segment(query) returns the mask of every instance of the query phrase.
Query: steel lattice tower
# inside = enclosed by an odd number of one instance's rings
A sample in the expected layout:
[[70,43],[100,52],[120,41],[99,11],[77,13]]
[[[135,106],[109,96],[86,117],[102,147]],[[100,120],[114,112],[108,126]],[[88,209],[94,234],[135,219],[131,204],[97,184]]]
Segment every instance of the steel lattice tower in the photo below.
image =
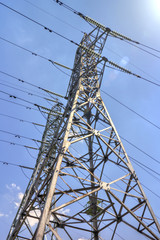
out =
[[[40,150],[35,168],[20,206],[12,225],[7,239],[34,239],[38,240],[47,239],[78,239],[81,235],[93,240],[104,239],[118,239],[116,233],[117,227],[121,225],[135,230],[149,239],[159,239],[160,226],[155,216],[133,168],[110,116],[100,96],[100,88],[106,63],[106,59],[101,57],[101,53],[105,44],[109,32],[109,28],[104,31],[97,26],[89,35],[85,34],[78,48],[76,53],[74,66],[67,92],[68,103],[63,110],[60,103],[55,103],[49,115],[44,133]],[[114,231],[109,235],[110,227]]]

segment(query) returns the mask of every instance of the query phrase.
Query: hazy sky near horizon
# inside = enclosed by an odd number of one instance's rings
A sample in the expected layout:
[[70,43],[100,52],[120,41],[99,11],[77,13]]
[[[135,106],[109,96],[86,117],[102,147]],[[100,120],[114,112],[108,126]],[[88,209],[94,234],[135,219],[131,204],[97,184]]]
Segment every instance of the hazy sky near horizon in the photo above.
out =
[[[8,9],[0,4],[0,14],[1,18],[0,25],[0,105],[1,133],[0,141],[1,161],[27,166],[34,167],[38,151],[25,148],[23,145],[38,147],[35,142],[18,136],[19,135],[33,139],[41,139],[44,128],[36,126],[27,122],[14,119],[8,116],[45,125],[46,121],[43,114],[31,104],[11,97],[13,95],[31,102],[51,108],[51,104],[37,96],[31,94],[29,92],[43,96],[43,92],[8,76],[3,72],[65,96],[70,77],[57,69],[48,61],[16,47],[2,40],[3,38],[38,54],[72,68],[76,50],[75,45],[33,23]],[[100,88],[154,124],[151,124],[110,98],[101,91],[101,95],[120,136],[126,139],[132,143],[152,157],[147,156],[130,145],[126,141],[122,140],[128,154],[155,171],[157,173],[150,172],[160,180],[160,164],[153,159],[160,161],[160,149],[159,145],[160,131],[160,87],[146,82],[141,79],[107,68]],[[132,1],[124,0],[83,0],[79,1],[73,0],[64,0],[62,1],[78,11],[92,18],[113,30],[160,51],[160,0],[136,0]],[[83,36],[82,31],[88,33],[93,29],[82,19],[50,0],[2,0],[1,2],[11,7],[72,40],[79,43]],[[0,219],[1,239],[5,239],[7,235],[31,175],[31,170],[22,169],[13,165],[0,164],[0,178],[1,182],[0,199]],[[145,49],[159,56],[159,58],[142,51],[123,41],[109,37],[103,51],[103,56],[141,76],[160,84],[160,53]],[[156,215],[160,218],[159,198],[160,194],[159,181],[145,171],[133,162],[133,165],[141,183],[145,185],[144,190]],[[85,239],[85,235],[77,237],[77,239]],[[14,88],[18,88],[29,93],[19,91]],[[125,238],[124,233],[120,231],[119,234]],[[139,240],[147,239],[140,235]],[[20,144],[14,145],[4,141]],[[21,104],[26,106],[17,105],[10,102]],[[135,239],[135,236],[131,236],[130,240]],[[62,69],[69,75],[69,71]],[[9,134],[14,133],[17,137]],[[65,100],[60,100],[65,104]]]

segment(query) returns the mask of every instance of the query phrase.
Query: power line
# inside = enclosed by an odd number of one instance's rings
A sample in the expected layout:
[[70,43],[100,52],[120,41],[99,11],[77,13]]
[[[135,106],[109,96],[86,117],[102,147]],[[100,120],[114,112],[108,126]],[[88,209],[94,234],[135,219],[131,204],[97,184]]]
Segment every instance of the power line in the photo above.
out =
[[[149,172],[147,173],[156,179],[156,180],[160,181],[160,179],[155,176],[151,173],[142,167],[140,162],[139,161],[135,159],[130,156],[128,156],[134,160],[136,161],[134,161],[136,165],[137,165],[147,172]],[[156,196],[159,198],[160,198],[160,196],[157,194],[153,192],[153,191],[146,187],[149,191],[150,191]],[[75,149],[72,147],[77,153],[81,156],[80,152],[76,149]],[[107,179],[108,177],[111,181],[114,179],[110,179],[107,175],[106,176],[104,172],[103,174]],[[101,123],[101,125],[105,125],[103,124]],[[101,171],[99,169],[96,170]],[[122,171],[127,172],[125,170]],[[86,174],[85,177],[87,178]],[[117,184],[116,184],[116,185],[120,186]],[[144,183],[143,186],[145,186]],[[152,172],[152,169],[151,170]]]
[[[46,119],[44,115],[43,114],[44,113],[48,115],[51,110],[45,107],[41,106],[37,104],[35,104],[30,102],[30,104],[31,104],[37,107],[38,108],[35,108],[22,104],[14,102],[1,98],[0,99],[0,100],[4,101],[20,106],[24,107],[29,110],[33,110],[38,111],[42,114],[44,118]],[[57,116],[57,114],[60,115],[64,115],[60,112],[56,112],[52,110],[53,113],[50,113],[50,115]],[[17,97],[10,95],[10,97],[17,98]],[[22,101],[29,102],[29,101],[27,101],[23,99],[21,99]],[[40,108],[44,109],[44,110],[40,110],[42,109]],[[8,95],[10,94],[5,93]],[[46,111],[48,112],[44,111],[45,110],[48,110]]]
[[52,14],[45,10],[34,4],[27,0],[22,0],[24,1],[31,5],[32,6],[33,6],[41,11],[46,14],[52,17],[57,19],[59,21],[63,23],[76,30],[82,33],[84,33],[84,32],[80,30],[80,29],[65,21]]
[[[112,61],[109,60],[105,57],[101,57],[102,56],[89,49],[80,45],[76,44],[78,46],[85,49],[88,52],[92,52],[93,54],[97,54],[99,58],[100,56],[105,62],[107,62],[115,68],[121,71],[122,72],[126,73],[130,75],[133,75],[135,77],[143,80],[159,87],[160,87],[160,84],[154,82],[146,78],[140,76],[134,73],[133,73],[129,70],[120,66]],[[70,77],[70,75],[65,72],[55,65],[56,63],[59,66],[64,67],[72,71],[74,70],[70,68],[63,65],[62,64],[53,62],[53,60],[48,59],[42,56],[27,49],[8,40],[4,38],[0,37],[0,39],[15,46],[24,50],[28,52],[32,53],[32,55],[38,56],[43,58],[50,62],[57,68],[66,75]],[[106,67],[108,67],[107,64]]]
[[[160,56],[159,56],[148,51],[130,42],[124,40],[124,41],[133,46],[136,48],[140,49],[141,51],[145,51],[144,52],[149,54],[159,59],[160,59]],[[149,48],[153,50],[153,48],[149,47],[147,48]],[[158,49],[157,51],[159,52]],[[155,49],[155,51],[156,51],[156,50]]]
[[[156,193],[147,187],[146,188],[145,184],[140,184],[142,185],[157,197],[160,199],[160,196]],[[106,178],[111,180],[112,181],[114,180],[112,179],[104,173],[103,174]],[[80,152],[76,149],[75,149],[72,147],[77,153],[81,156]],[[159,179],[155,176],[153,177],[156,179],[158,179],[159,182]],[[117,183],[115,183],[117,186],[121,188]],[[84,174],[84,175],[87,179],[87,175]],[[126,172],[124,169],[123,171],[126,173]],[[153,176],[150,172],[149,174]],[[96,170],[101,171],[99,169]],[[139,166],[142,168],[144,167]]]
[[[68,70],[71,70],[72,72],[72,69],[66,66],[54,61],[43,56],[31,51],[31,50],[25,48],[6,39],[1,37],[0,38],[0,39],[13,45],[21,49],[23,49],[23,50],[28,52],[35,56],[37,56],[45,60],[46,60],[51,63],[55,66],[57,65]],[[70,75],[64,72],[67,76],[71,76]]]
[[[153,160],[157,163],[160,164],[160,161],[159,161],[144,151],[132,143],[123,137],[121,136],[120,135],[121,139],[122,139],[138,150]],[[160,174],[159,173],[159,175],[160,175]]]
[[[151,171],[155,174],[159,176],[160,176],[160,173],[150,168],[144,164],[140,162],[134,158],[130,156],[129,156],[134,162],[139,164],[146,168],[150,171]],[[159,163],[160,163],[160,162],[159,161]]]
[[58,101],[51,99],[44,97],[43,97],[40,95],[33,93],[20,89],[16,87],[10,86],[6,84],[2,83],[0,83],[0,85],[2,85],[16,90],[26,93],[30,96],[34,96],[38,97],[47,101],[56,102]]
[[[145,152],[130,142],[126,139],[122,137],[121,138],[123,139],[131,145],[133,146],[140,151],[151,158],[155,161],[160,164],[160,162]],[[29,103],[35,106],[37,106],[37,104],[31,102],[18,97],[11,95],[10,94],[0,90],[0,92],[1,92],[8,95],[8,96],[16,98],[22,101],[24,101]],[[38,105],[39,107],[44,108],[43,106]],[[49,109],[45,108],[46,109],[49,111]],[[0,131],[2,131],[1,129]]]
[[140,114],[138,113],[134,110],[129,107],[118,100],[103,90],[100,91],[103,92],[103,93],[111,98],[117,102],[121,105],[123,106],[135,114],[141,118],[155,127],[160,130],[160,127],[149,120]]
[[160,196],[152,190],[142,183],[140,184],[143,186],[149,191],[160,199]]
[[[103,90],[100,91],[102,92],[117,102],[132,112],[140,117],[144,120],[146,121],[155,127],[159,129],[160,129],[160,127],[149,120],[140,114],[138,113],[134,110],[124,104],[109,94]],[[52,94],[60,97],[65,98],[64,96],[57,94],[41,87],[34,84],[28,82],[24,80],[14,76],[5,72],[1,71],[0,72],[1,73],[10,77],[14,79],[19,81],[19,82],[27,84],[35,87],[48,93],[48,92]]]
[[[0,159],[0,163],[1,163],[7,166],[9,165],[22,168],[32,170],[33,170],[35,169],[28,166],[21,165],[8,162],[4,161],[1,161]],[[143,184],[141,183],[148,191],[152,192],[152,194],[153,194],[159,198],[160,198],[160,196],[147,187]],[[122,239],[120,235],[118,233],[117,236],[118,236]],[[110,229],[113,231],[111,228]]]
[[34,170],[34,168],[30,168],[32,167],[22,165],[9,162],[5,161],[1,161],[0,159],[0,163],[4,164],[2,165],[8,165],[6,166],[10,165],[13,166],[27,169],[32,170]]
[[50,109],[48,108],[35,103],[22,98],[16,96],[4,91],[0,90],[0,92],[4,94],[9,96],[10,98],[17,99],[24,102],[28,103],[39,108],[46,109],[44,110],[50,111]]
[[[109,35],[109,37],[113,37],[125,42],[130,45],[134,46],[135,48],[139,49],[144,52],[149,54],[159,59],[160,59],[160,56],[157,55],[151,52],[147,51],[147,50],[140,47],[132,43],[132,41],[126,41],[128,40],[121,37],[112,35]],[[135,43],[141,45],[143,45],[144,47],[144,45],[137,42],[138,43],[134,42]],[[154,51],[160,52],[159,51],[159,50],[154,49]],[[148,48],[153,50],[153,48],[149,47]]]
[[13,102],[12,101],[1,98],[0,99],[0,100],[4,101],[15,104],[16,105],[22,106],[29,110],[31,110],[40,111],[36,108],[35,108],[25,105],[19,103]]
[[133,75],[135,77],[139,79],[141,79],[147,82],[157,86],[160,87],[160,84],[154,82],[146,78],[136,74],[125,68],[124,68],[113,62],[108,60],[107,58],[106,61],[107,62],[111,65],[115,67],[120,70],[122,71],[120,72],[128,73],[129,75]]
[[[0,90],[0,92],[4,94],[9,96],[11,98],[17,99],[21,101],[26,102],[34,106],[38,107],[38,109],[41,108],[48,111],[49,113],[50,111],[50,109],[48,108],[35,103],[22,98],[16,96],[4,91]],[[62,115],[62,114],[63,113],[59,112],[52,110],[52,112],[57,114]]]
[[38,25],[42,27],[46,30],[50,32],[51,33],[53,33],[66,40],[73,43],[74,44],[78,46],[80,46],[75,42],[73,41],[61,34],[49,28],[35,20],[34,20],[31,18],[27,16],[12,8],[1,2],[0,3],[0,4],[14,12],[18,14],[19,15],[20,15],[25,18]]
[[[160,82],[159,80],[158,80],[150,74],[146,72],[136,65],[131,62],[129,62],[129,65],[131,65],[137,69],[145,74],[156,81]],[[106,48],[106,49],[116,55],[120,58],[122,59],[123,57],[119,54],[111,49],[107,47]]]
[[63,3],[62,1],[56,0],[52,0],[55,2],[67,9],[73,13],[79,16],[92,25],[98,26],[99,27],[103,30],[106,31],[106,30],[108,31],[109,29],[109,34],[110,32],[111,36],[121,39],[120,40],[124,39],[123,40],[135,43],[135,44],[140,45],[156,52],[160,53],[160,50],[158,50],[154,48],[141,43],[137,41],[133,40],[132,39],[117,32],[112,30],[105,26],[88,17],[72,8],[68,5]]
[[[0,129],[0,132],[14,136],[17,138],[22,138],[30,140],[35,142],[42,143],[42,141],[28,137],[20,135],[16,133],[11,133],[11,132]],[[134,162],[135,162],[142,165],[144,167],[151,171],[159,176],[160,174],[160,173],[159,173],[156,171],[152,169],[141,163],[137,160],[132,157],[128,156],[134,160]],[[143,153],[147,155],[151,158],[153,158],[147,154],[143,151]],[[141,150],[138,148],[141,152],[143,150]],[[158,162],[159,163],[160,165],[160,162]],[[45,143],[44,141],[43,143]]]
[[[139,161],[132,157],[128,155],[129,157],[130,158],[134,160],[132,161],[136,162],[134,163],[143,169],[145,171],[152,176],[157,180],[160,181],[160,179],[155,176],[151,173],[149,172],[150,171],[152,171],[152,172],[158,174],[156,175],[160,176],[160,173],[159,173],[143,164]],[[133,144],[126,139],[121,136],[120,137],[120,138],[126,141],[135,148],[139,150],[141,152],[147,156],[152,159],[159,164],[160,164],[160,162],[156,159],[151,156],[144,151]],[[102,126],[106,126],[102,123],[101,124]],[[147,169],[146,168],[148,169],[149,171],[145,170]],[[143,166],[145,167],[142,167]]]
[[[142,166],[142,163],[138,162],[138,161],[131,157],[130,157],[134,163],[145,171],[159,182],[160,182],[160,179],[150,172],[148,168],[148,170]],[[146,167],[146,166],[145,165],[145,167]],[[152,170],[151,169],[151,171],[152,171]]]
[[[134,147],[149,157],[156,162],[160,164],[160,162],[158,160],[154,158],[136,146],[134,144],[128,141],[128,140],[122,137],[121,138],[124,139],[127,142]],[[8,93],[5,94],[10,95]],[[39,124],[36,124],[34,123],[36,125],[39,125]],[[34,104],[30,102],[31,104]],[[34,110],[37,110],[37,109],[34,109]],[[21,100],[23,100],[22,98]],[[24,100],[25,102],[26,100]],[[1,113],[0,115],[2,115]],[[4,100],[4,99],[3,99]],[[27,101],[28,102],[28,101]],[[12,102],[13,103],[13,102]],[[19,104],[18,104],[19,105]],[[24,105],[23,105],[24,106]],[[26,107],[26,106],[25,106]],[[32,108],[33,109],[33,108]],[[135,111],[134,111],[135,112]],[[46,113],[46,112],[45,113]],[[13,117],[12,117],[13,118]],[[24,121],[24,120],[23,120]],[[154,171],[154,170],[153,171]]]
[[[5,100],[7,99],[0,98],[1,101],[3,101],[11,103],[19,106],[24,107],[28,110],[33,110],[38,111],[44,113],[48,115],[48,112],[45,111],[40,109],[40,106],[37,105],[37,108],[35,108],[22,104],[10,101],[11,100]],[[54,114],[50,114],[54,116],[56,115]]]
[[31,149],[35,150],[39,150],[39,148],[36,148],[31,146],[20,144],[13,142],[11,142],[6,140],[0,139],[0,142],[7,143],[14,146],[20,146]]
[[[109,60],[105,57],[103,57],[99,54],[90,49],[79,44],[65,36],[51,29],[36,21],[25,15],[10,7],[0,2],[0,4],[9,9],[20,15],[29,20],[42,27],[46,30],[50,32],[51,33],[53,33],[75,45],[83,49],[84,49],[91,54],[91,53],[95,55],[100,58],[106,62],[107,62],[114,67],[118,68],[119,69],[123,72],[127,73],[141,79],[146,81],[150,83],[160,87],[160,84],[158,84],[150,80],[140,76],[134,73],[133,73],[127,69],[124,68],[113,62]],[[46,59],[47,58],[40,56],[50,62],[53,64],[56,64],[60,66],[64,67],[70,70],[74,70],[65,66],[53,61],[53,60]],[[1,39],[16,46],[20,46],[18,45],[13,43],[5,39],[0,37],[0,39]],[[21,48],[35,55],[36,54],[31,51],[26,49],[27,48],[19,47]],[[106,28],[103,30],[110,32],[110,29]],[[125,39],[131,40],[129,38],[125,37]],[[112,33],[117,33],[113,31],[112,31]],[[38,56],[37,53],[36,56]],[[60,2],[59,0],[58,2]],[[123,36],[122,34],[121,36]]]
[[[160,176],[160,173],[156,171],[151,168],[150,168],[142,163],[136,159],[129,155],[127,156],[132,159],[135,163],[136,164],[140,167],[147,172],[149,173],[147,174],[149,174],[159,181],[160,181],[160,179],[155,176],[149,172],[150,171],[157,175]],[[146,155],[151,158],[152,158],[152,157],[140,149],[138,150],[141,151]],[[158,161],[156,162],[160,164],[160,163],[157,159],[156,161]],[[146,169],[150,170],[148,172]],[[122,151],[121,152],[122,154]],[[145,169],[144,168],[145,166]]]
[[[48,97],[48,96],[52,98],[52,101],[54,98],[55,101],[59,100],[51,95],[51,94],[43,92],[43,91],[40,92],[32,89],[32,90],[29,88],[27,88],[22,85],[17,84],[6,80],[7,79],[4,80],[0,79],[1,83],[0,84],[5,86],[12,87],[10,86],[15,86],[19,88],[19,87],[28,91],[31,91],[37,94],[40,94],[42,96],[43,94],[44,97]],[[19,80],[18,83],[20,83]],[[17,80],[16,78],[15,80]],[[5,85],[4,83],[5,81]],[[8,84],[10,85],[7,85]]]
[[46,89],[32,83],[26,81],[20,78],[14,76],[10,74],[0,70],[0,74],[1,73],[12,78],[17,80],[22,83],[27,84],[36,88],[45,92],[50,95],[54,95],[58,97],[65,98],[65,97],[61,95]]
[[40,143],[45,143],[47,142],[43,142],[39,140],[24,136],[18,134],[12,133],[11,132],[0,129],[0,132],[11,135],[19,139],[21,139],[21,138],[29,140]]
[[0,115],[5,117],[17,120],[23,123],[24,122],[28,123],[39,126],[44,127],[46,126],[38,123],[37,123],[26,120],[18,118],[8,115],[1,113],[0,114]]

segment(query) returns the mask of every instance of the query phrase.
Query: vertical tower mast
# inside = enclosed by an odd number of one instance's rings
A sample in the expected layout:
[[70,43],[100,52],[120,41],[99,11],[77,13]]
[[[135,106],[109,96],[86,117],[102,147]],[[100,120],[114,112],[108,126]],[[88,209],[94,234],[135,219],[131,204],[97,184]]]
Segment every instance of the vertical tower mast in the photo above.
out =
[[[100,87],[105,67],[105,60],[100,56],[110,30],[108,29],[103,30],[97,26],[89,35],[85,34],[76,53],[74,66],[67,92],[68,101],[65,109],[60,117],[54,120],[53,124],[49,125],[54,129],[52,139],[47,149],[41,149],[40,154],[43,154],[43,159],[36,167],[34,175],[28,187],[10,231],[7,239],[34,239],[38,240],[47,239],[77,239],[77,236],[84,236],[89,239],[98,240],[107,235],[107,239],[114,239],[117,229],[120,224],[124,226],[129,227],[137,231],[149,239],[159,239],[160,227],[142,188],[133,168],[110,116],[100,96]],[[36,219],[36,223],[32,225],[30,219]],[[109,233],[109,227],[112,227],[113,233]]]

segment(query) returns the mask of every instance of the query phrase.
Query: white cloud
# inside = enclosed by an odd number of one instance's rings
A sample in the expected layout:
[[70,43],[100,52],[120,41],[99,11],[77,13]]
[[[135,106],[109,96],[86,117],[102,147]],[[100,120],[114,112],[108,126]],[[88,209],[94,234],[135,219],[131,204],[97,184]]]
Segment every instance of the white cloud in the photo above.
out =
[[22,199],[24,194],[21,192],[20,191],[20,186],[16,185],[16,183],[10,183],[12,184],[7,185],[9,184],[6,184],[6,187],[9,191],[4,195],[5,199],[9,202],[9,204],[15,207],[16,208],[18,208]]
[[18,208],[20,204],[19,202],[14,202],[15,206],[15,208]]
[[15,208],[18,208],[24,195],[22,192],[19,192],[17,195],[18,201],[19,202],[15,201],[14,200]]
[[[30,211],[30,212],[29,214],[33,217],[27,217],[27,219],[31,227],[32,227],[38,223],[38,219],[34,218],[35,217],[40,217],[41,213],[41,211],[37,209],[38,210],[34,210]],[[66,214],[70,212],[70,209],[65,209],[63,208],[58,211],[58,212],[62,214]],[[53,220],[54,219],[52,215],[51,214],[50,220]],[[59,217],[60,220],[62,220],[65,218],[63,217]],[[85,240],[87,239],[82,239]]]
[[126,57],[123,57],[120,61],[119,65],[123,67],[127,67],[126,66],[129,62],[129,57],[125,56]]
[[78,240],[88,240],[88,239],[81,237],[83,238],[78,238]]
[[[116,69],[114,70],[110,73],[109,78],[106,83],[105,85],[108,86],[106,85],[110,85],[111,82],[117,78],[120,72],[117,68],[117,71]],[[124,68],[126,68],[127,64],[128,66],[129,61],[129,57],[127,56],[123,56],[125,57],[122,57],[118,64],[120,66]]]
[[8,217],[9,215],[8,214],[0,213],[0,217]]
[[[70,209],[66,209],[62,208],[58,211],[57,210],[58,213],[63,214],[64,214],[64,215],[69,213],[70,211]],[[61,220],[64,220],[66,218],[62,216],[59,216],[60,221]]]
[[41,211],[39,210],[32,210],[30,213],[31,216],[33,216],[33,218],[31,217],[27,217],[27,219],[31,227],[32,227],[38,223],[38,219],[34,218],[35,217],[40,217],[41,213]]
[[15,184],[16,183],[11,183],[10,185],[6,184],[6,188],[11,191],[16,190],[20,191],[20,187]]
[[24,29],[22,25],[22,27],[20,26],[16,26],[16,28],[17,28],[15,32],[14,31],[16,42],[20,45],[24,45],[29,43],[29,44],[33,42],[33,38],[29,36],[28,35],[26,31]]
[[61,208],[58,212],[62,214],[68,214],[70,211],[70,209],[67,209]]
[[19,192],[18,195],[19,200],[21,201],[24,195],[22,192]]

